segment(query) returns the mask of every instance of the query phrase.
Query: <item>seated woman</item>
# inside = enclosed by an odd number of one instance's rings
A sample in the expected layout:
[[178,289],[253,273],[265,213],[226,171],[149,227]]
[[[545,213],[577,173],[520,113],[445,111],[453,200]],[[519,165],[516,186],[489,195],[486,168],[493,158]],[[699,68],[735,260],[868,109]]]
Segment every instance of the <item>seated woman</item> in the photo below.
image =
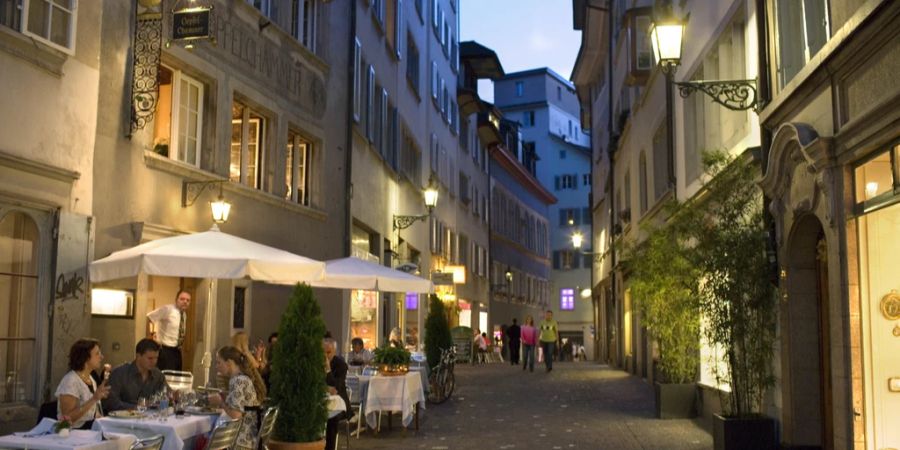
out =
[[212,406],[221,406],[230,418],[242,420],[242,425],[235,444],[235,448],[247,450],[256,449],[257,417],[256,411],[250,408],[258,408],[260,404],[258,393],[264,391],[264,386],[258,385],[246,374],[251,364],[243,353],[233,346],[227,346],[218,350],[216,358],[216,369],[218,373],[228,378],[229,389],[226,397],[222,398],[222,394],[211,394],[207,399]]
[[110,389],[105,379],[99,386],[91,376],[91,372],[102,367],[103,356],[100,349],[100,344],[98,340],[85,338],[75,342],[70,349],[69,356],[69,364],[70,371],[66,373],[60,382],[56,391],[58,402],[57,414],[59,419],[67,418],[75,429],[90,429],[95,418],[101,416],[100,402],[108,396]]

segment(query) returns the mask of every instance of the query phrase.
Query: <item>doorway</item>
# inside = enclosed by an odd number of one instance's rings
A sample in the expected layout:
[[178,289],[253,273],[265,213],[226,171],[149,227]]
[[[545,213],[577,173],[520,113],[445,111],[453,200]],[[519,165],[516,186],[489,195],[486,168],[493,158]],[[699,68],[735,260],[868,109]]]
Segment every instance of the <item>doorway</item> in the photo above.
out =
[[794,446],[811,446],[827,449],[833,449],[830,346],[827,243],[821,223],[812,215],[800,218],[795,225],[788,248],[786,266],[787,276],[786,280],[787,300],[784,306],[783,330],[784,359],[785,399],[785,442]]

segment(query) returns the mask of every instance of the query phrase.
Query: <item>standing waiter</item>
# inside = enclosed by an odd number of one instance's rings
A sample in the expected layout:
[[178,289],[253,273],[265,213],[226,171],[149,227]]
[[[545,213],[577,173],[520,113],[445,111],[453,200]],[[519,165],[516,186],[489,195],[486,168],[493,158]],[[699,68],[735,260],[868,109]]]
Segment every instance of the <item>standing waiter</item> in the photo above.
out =
[[155,328],[156,339],[161,345],[157,367],[161,370],[182,370],[182,358],[181,349],[185,335],[187,323],[186,312],[191,300],[191,293],[181,289],[176,296],[175,304],[165,305],[151,312],[147,316]]

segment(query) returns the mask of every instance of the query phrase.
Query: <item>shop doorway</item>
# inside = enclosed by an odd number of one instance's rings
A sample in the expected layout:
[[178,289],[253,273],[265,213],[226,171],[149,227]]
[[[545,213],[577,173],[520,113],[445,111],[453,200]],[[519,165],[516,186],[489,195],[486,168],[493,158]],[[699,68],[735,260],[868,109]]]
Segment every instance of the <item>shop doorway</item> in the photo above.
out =
[[821,224],[817,218],[811,215],[801,218],[796,224],[788,247],[786,288],[788,297],[784,307],[784,376],[787,388],[784,395],[785,415],[785,442],[794,446],[813,446],[825,449],[833,448],[832,426],[831,371],[829,344],[830,334],[828,296],[827,244]]
[[862,216],[858,219],[859,247],[859,281],[861,309],[863,314],[862,331],[863,348],[866,431],[867,448],[879,449],[900,448],[900,429],[897,425],[897,419],[900,415],[900,360],[897,356],[900,352],[900,281],[897,270],[900,265],[900,237],[896,234],[900,226],[900,205],[893,205]]

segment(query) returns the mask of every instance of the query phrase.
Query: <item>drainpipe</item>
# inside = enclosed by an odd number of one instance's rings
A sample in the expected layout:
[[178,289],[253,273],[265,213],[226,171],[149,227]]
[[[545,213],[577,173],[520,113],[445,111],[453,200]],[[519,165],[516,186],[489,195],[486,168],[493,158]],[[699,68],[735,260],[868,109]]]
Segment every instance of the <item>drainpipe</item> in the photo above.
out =
[[[758,109],[767,104],[771,99],[770,79],[769,74],[768,32],[766,0],[755,0],[757,22],[758,48],[758,76],[757,95]],[[772,200],[765,194],[763,200],[763,218],[768,237],[766,250],[769,267],[769,280],[775,285],[780,287],[780,273],[778,259],[775,221],[768,207],[764,207]],[[769,155],[772,139],[771,131],[760,122],[761,172],[764,176],[768,166]]]
[[[615,149],[608,145],[610,188],[609,194],[610,216],[609,234],[610,242],[610,295],[608,301],[616,305],[616,275],[615,271],[616,261],[615,238],[615,214],[616,210],[615,199],[615,168],[614,159]],[[614,129],[613,122],[613,79],[614,73],[613,69],[614,33],[613,29],[614,23],[614,2],[609,2],[609,10],[607,15],[608,23],[608,45],[607,72],[608,110],[607,130],[608,144],[611,144]],[[607,360],[609,360],[611,353],[607,347]],[[614,323],[618,325],[618,313]],[[607,329],[608,334],[615,330]],[[618,348],[618,338],[615,344]],[[611,340],[607,337],[607,344]]]
[[354,124],[353,109],[353,99],[356,88],[354,81],[356,75],[354,72],[354,65],[356,18],[356,12],[357,6],[356,2],[350,2],[350,23],[348,35],[348,78],[347,82],[348,88],[346,92],[349,94],[347,98],[347,122],[345,150],[345,197],[346,203],[345,212],[344,249],[344,255],[350,257],[351,253],[352,215],[351,208],[351,204],[353,192],[352,175],[353,129]]

